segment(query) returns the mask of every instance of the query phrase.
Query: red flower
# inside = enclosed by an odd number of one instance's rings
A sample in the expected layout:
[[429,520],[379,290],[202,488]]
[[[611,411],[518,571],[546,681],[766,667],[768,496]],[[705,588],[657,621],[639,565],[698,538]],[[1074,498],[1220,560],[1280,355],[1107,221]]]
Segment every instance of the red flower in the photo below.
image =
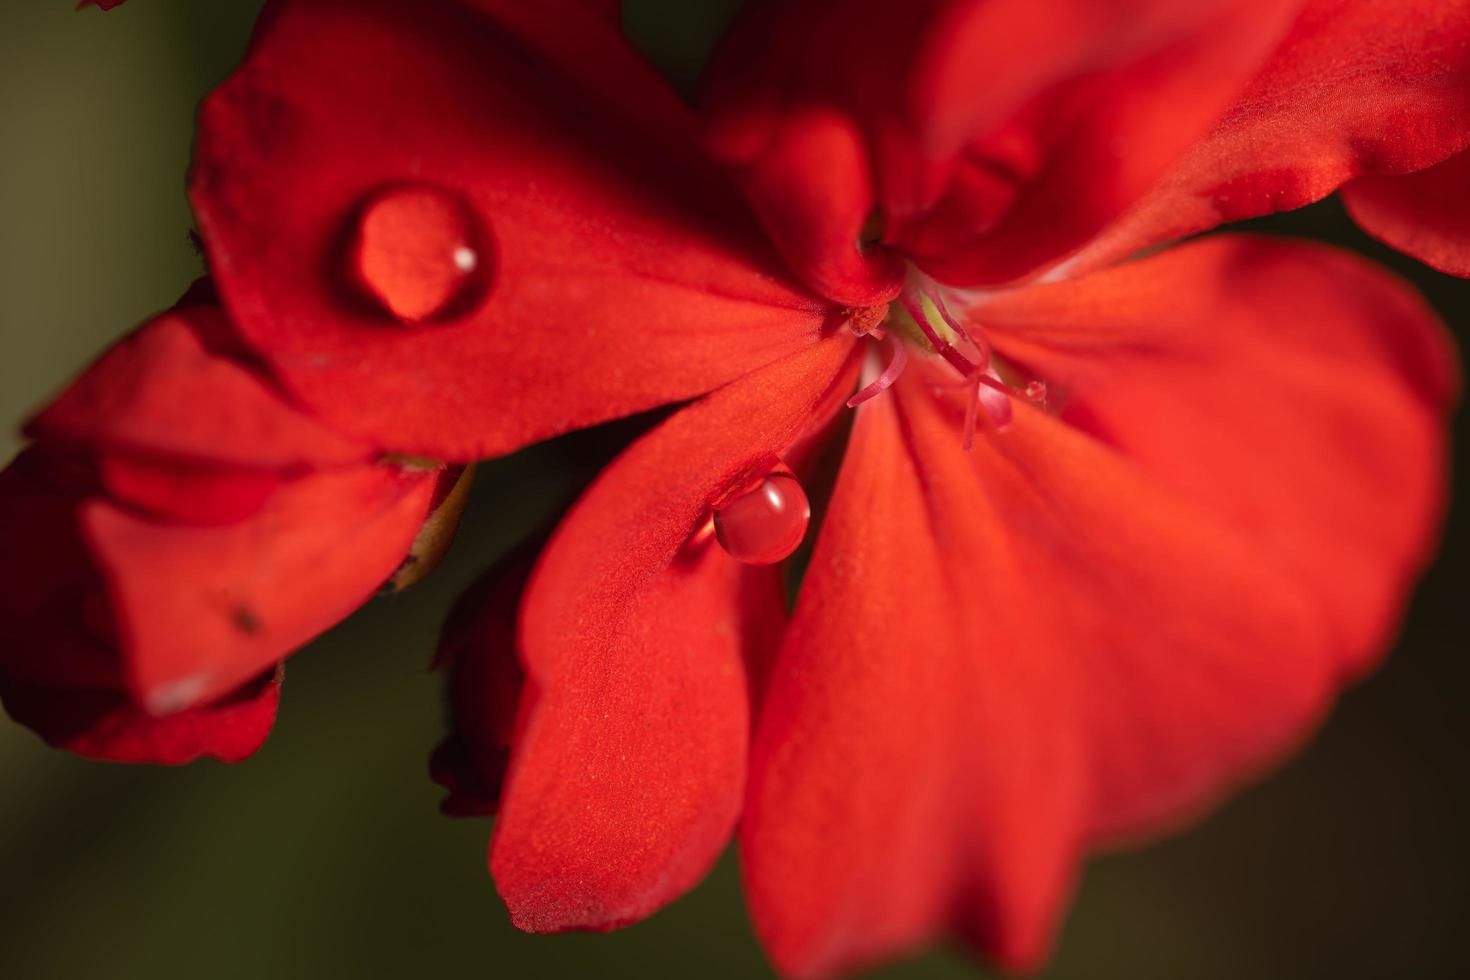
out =
[[380,461],[372,446],[332,431],[283,400],[251,362],[207,289],[195,289],[178,308],[153,320],[101,358],[31,423],[35,443],[0,475],[0,619],[6,630],[0,661],[0,692],[11,715],[60,747],[98,758],[179,764],[207,754],[232,762],[253,753],[273,725],[282,657],[356,608],[399,569],[416,541],[444,469]]
[[[1237,214],[1178,215],[1197,191],[1166,207],[1141,194],[1221,141],[1209,132],[1272,52],[1293,68],[1291,11],[1276,2],[781,4],[753,13],[715,68],[711,114],[716,152],[735,165],[768,241],[722,169],[700,151],[695,121],[620,40],[608,18],[573,0],[298,0],[274,4],[244,67],[205,105],[192,190],[213,270],[237,328],[303,406],[368,444],[460,462],[660,404],[692,400],[610,466],[559,526],[525,586],[515,642],[527,680],[515,718],[460,710],[478,807],[500,775],[489,761],[512,742],[490,868],[517,924],[535,931],[617,927],[645,916],[695,883],[741,821],[742,858],[756,926],[779,967],[795,975],[829,974],[952,928],[1013,967],[1037,962],[1086,848],[1176,824],[1297,744],[1343,684],[1372,665],[1430,548],[1442,493],[1443,416],[1454,391],[1450,356],[1430,311],[1396,280],[1355,258],[1320,246],[1224,235],[1119,265],[1116,256]],[[776,558],[807,518],[790,476],[846,425],[842,405],[863,384],[840,470],[790,624],[784,623],[773,567],[732,560]],[[503,694],[515,671],[461,655],[460,686]],[[505,618],[470,624],[482,655],[508,655]],[[1385,103],[1358,118],[1320,120],[1351,148]],[[1456,150],[1425,128],[1412,166],[1427,166]],[[980,291],[1049,269],[1053,281]],[[1422,52],[1415,35],[1394,46],[1411,62]],[[862,367],[879,336],[888,360]]]

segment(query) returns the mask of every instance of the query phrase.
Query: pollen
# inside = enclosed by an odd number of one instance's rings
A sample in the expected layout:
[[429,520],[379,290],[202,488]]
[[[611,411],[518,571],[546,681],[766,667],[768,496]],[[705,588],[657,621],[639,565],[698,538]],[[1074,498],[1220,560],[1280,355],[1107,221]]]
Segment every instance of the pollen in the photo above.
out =
[[890,315],[889,305],[875,305],[873,306],[848,308],[843,313],[849,328],[854,334],[861,337],[876,336],[882,338],[884,320]]

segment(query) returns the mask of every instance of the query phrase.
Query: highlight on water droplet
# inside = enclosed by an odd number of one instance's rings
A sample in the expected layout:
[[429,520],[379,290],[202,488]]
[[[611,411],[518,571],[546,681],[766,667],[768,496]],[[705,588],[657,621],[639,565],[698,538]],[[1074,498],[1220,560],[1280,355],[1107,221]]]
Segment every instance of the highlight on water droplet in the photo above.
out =
[[724,550],[742,563],[754,565],[774,564],[790,556],[802,543],[810,518],[809,501],[801,485],[789,471],[782,468],[770,472],[756,484],[722,504],[714,512],[713,521],[716,538]]
[[430,183],[403,183],[375,192],[357,213],[346,255],[347,274],[355,288],[376,306],[400,322],[411,324],[443,322],[461,317],[476,308],[488,294],[494,270],[493,242],[483,221],[460,195]]

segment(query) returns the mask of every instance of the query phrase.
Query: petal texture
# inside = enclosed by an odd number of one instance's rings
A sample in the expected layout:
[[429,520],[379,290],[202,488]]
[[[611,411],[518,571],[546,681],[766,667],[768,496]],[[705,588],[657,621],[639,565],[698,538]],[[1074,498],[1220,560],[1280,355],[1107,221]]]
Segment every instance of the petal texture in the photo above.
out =
[[1354,219],[1371,235],[1443,272],[1463,277],[1470,276],[1470,151],[1463,151],[1432,167],[1402,176],[1371,175],[1359,178],[1343,187],[1343,200]]
[[601,476],[560,526],[532,577],[522,609],[521,644],[529,682],[491,853],[491,871],[517,925],[530,931],[613,928],[642,918],[688,889],[704,874],[727,841],[740,808],[746,761],[749,693],[744,663],[750,648],[772,643],[783,622],[771,569],[743,567],[721,551],[707,530],[712,505],[766,471],[804,429],[835,383],[852,384],[851,338],[843,332],[810,351],[739,380],[682,411],[634,445]]
[[[407,6],[387,0],[300,0],[275,6],[243,67],[205,103],[191,191],[220,288],[242,331],[302,399],[334,423],[407,451],[456,461],[501,453],[558,432],[697,395],[817,340],[823,319],[818,303],[777,280],[779,264],[719,170],[695,149],[689,114],[621,39],[609,17],[574,0],[529,5],[505,0],[438,0]],[[470,280],[462,297],[446,293],[457,270]],[[401,323],[384,305],[419,319]]]
[[1309,0],[1284,42],[1210,134],[1196,143],[1139,203],[1068,264],[1074,272],[1097,267],[1163,242],[1228,222],[1296,208],[1325,197],[1347,181],[1365,174],[1402,174],[1430,167],[1470,146],[1470,4],[1464,0]]
[[1014,291],[985,303],[977,312],[993,325],[999,347],[1060,387],[1063,417],[1109,442],[1174,490],[1212,511],[1262,548],[1263,560],[1290,570],[1299,586],[1313,593],[1347,672],[1357,672],[1384,649],[1397,622],[1405,593],[1429,554],[1444,506],[1446,413],[1457,395],[1456,357],[1443,329],[1425,302],[1395,276],[1357,257],[1326,247],[1267,238],[1224,235],[1075,281]]

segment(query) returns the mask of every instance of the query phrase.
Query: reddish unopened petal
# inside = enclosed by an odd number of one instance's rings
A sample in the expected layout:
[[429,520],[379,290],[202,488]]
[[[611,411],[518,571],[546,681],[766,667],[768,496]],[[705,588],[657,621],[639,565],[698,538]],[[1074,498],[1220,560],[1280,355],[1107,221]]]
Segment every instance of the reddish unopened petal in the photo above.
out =
[[83,527],[107,581],[130,687],[137,699],[157,714],[171,713],[225,693],[346,616],[388,579],[408,550],[427,513],[438,472],[380,464],[305,475],[279,489],[249,519],[219,526],[182,526],[150,520],[103,501],[92,502],[83,510]]
[[286,400],[263,374],[243,360],[226,315],[217,305],[187,301],[154,319],[104,354],[56,398],[28,427],[32,436],[205,464],[265,468],[338,464],[371,458],[372,446],[339,434]]
[[430,763],[431,777],[448,791],[439,807],[449,816],[489,815],[497,811],[525,678],[516,644],[517,616],[526,582],[545,536],[539,536],[487,571],[455,604],[442,632],[434,666],[447,668],[451,731],[435,750]]
[[836,382],[851,385],[851,338],[841,333],[820,346],[735,382],[676,414],[618,458],[568,514],[534,574],[522,608],[521,643],[529,682],[491,855],[491,871],[517,925],[531,931],[614,928],[644,917],[688,889],[704,874],[725,844],[740,809],[746,762],[749,691],[743,661],[750,647],[771,642],[782,621],[770,580],[774,570],[740,565],[722,551],[707,530],[712,504],[765,470],[803,431]]
[[1309,0],[1288,36],[1234,106],[1205,138],[1196,143],[1133,209],[1076,258],[1075,270],[1099,266],[1159,243],[1223,223],[1299,207],[1329,195],[1345,182],[1365,174],[1403,174],[1430,167],[1470,146],[1470,0]]
[[1435,166],[1402,176],[1375,175],[1358,178],[1343,187],[1343,199],[1354,219],[1370,234],[1444,272],[1463,277],[1470,276],[1470,151],[1464,151]]
[[709,80],[714,145],[721,156],[736,165],[761,217],[789,259],[819,291],[843,303],[868,303],[894,280],[883,249],[862,251],[858,235],[875,208],[887,220],[882,242],[947,282],[971,284],[1016,279],[1078,247],[1137,198],[1169,163],[1226,108],[1289,24],[1295,0],[1208,0],[1198,3],[1067,0],[936,0],[901,4],[828,0],[773,1],[752,6],[713,65]]
[[16,683],[0,678],[0,697],[12,718],[32,729],[53,746],[90,758],[113,762],[182,765],[207,756],[226,762],[238,762],[257,752],[273,726],[278,706],[281,670],[275,668],[216,701],[163,717],[153,717],[133,704],[120,691],[77,687],[52,688]]
[[211,97],[203,110],[192,193],[220,289],[243,332],[305,402],[351,432],[369,433],[398,449],[456,461],[500,453],[558,432],[696,395],[816,341],[823,322],[818,303],[780,281],[779,263],[722,172],[696,150],[690,114],[621,39],[611,18],[577,0],[434,0],[408,5],[390,0],[301,0],[275,7],[242,68]]

